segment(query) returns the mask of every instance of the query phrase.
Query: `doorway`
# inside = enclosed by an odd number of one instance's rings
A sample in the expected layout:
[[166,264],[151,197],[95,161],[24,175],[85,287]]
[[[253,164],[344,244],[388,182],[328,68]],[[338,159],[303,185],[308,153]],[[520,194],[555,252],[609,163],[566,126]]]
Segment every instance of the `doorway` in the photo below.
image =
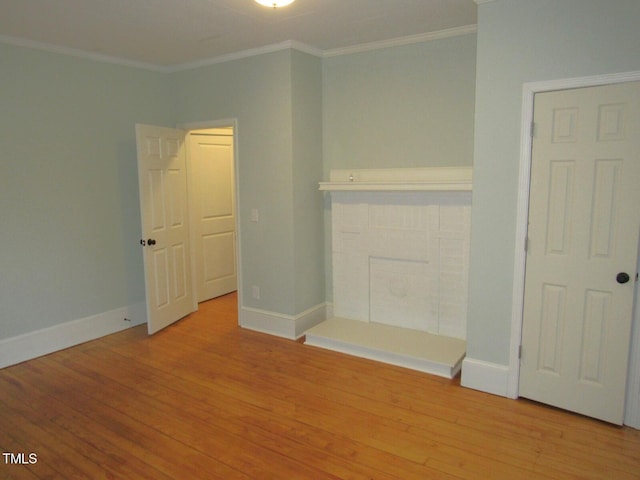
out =
[[193,261],[193,272],[196,302],[199,303],[237,290],[237,269],[234,140],[232,126],[206,129],[190,130],[187,135],[189,184],[190,226]]
[[[239,247],[236,208],[238,191],[237,182],[236,140],[237,124],[235,120],[186,125],[179,129],[136,124],[136,138],[138,159],[142,237],[141,244],[144,248],[145,290],[149,334],[153,334],[198,309],[198,298],[204,299],[238,290],[241,255]],[[215,129],[197,136],[207,139],[205,149],[215,150],[223,155],[214,155],[217,165],[213,168],[198,169],[198,159],[191,159],[188,150],[188,131]],[[193,224],[192,216],[193,212],[206,222],[212,220],[218,229],[206,230],[199,224],[195,231],[200,232],[199,244],[205,244],[199,260],[195,256]],[[216,287],[203,295],[198,295],[197,282],[197,270]],[[207,263],[206,268],[196,269],[197,264]],[[219,198],[224,201],[225,206],[216,205]],[[199,175],[190,174],[194,165]],[[211,155],[204,155],[205,163],[211,159]]]
[[[640,72],[625,73],[530,83],[523,85],[523,105],[522,112],[519,193],[517,212],[516,246],[515,255],[510,351],[507,391],[507,396],[514,398],[519,397],[520,363],[520,355],[523,321],[523,310],[525,290],[525,270],[531,170],[532,126],[534,98],[537,93],[640,81]],[[637,307],[633,317],[634,326],[632,334],[629,373],[627,381],[627,405],[623,423],[640,429],[640,337],[640,323]],[[634,288],[634,297],[638,296],[637,283]]]

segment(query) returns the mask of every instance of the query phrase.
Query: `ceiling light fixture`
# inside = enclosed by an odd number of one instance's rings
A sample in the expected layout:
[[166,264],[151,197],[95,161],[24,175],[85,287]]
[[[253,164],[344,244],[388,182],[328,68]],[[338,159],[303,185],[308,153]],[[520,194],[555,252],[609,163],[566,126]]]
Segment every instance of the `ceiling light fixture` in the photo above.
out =
[[275,9],[279,7],[283,7],[292,3],[296,0],[254,0],[258,3],[264,6],[271,7]]

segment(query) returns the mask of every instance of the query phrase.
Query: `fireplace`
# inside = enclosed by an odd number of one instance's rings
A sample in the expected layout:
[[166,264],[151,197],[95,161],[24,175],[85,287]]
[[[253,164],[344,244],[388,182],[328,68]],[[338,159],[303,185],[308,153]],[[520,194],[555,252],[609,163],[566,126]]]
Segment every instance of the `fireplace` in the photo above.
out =
[[[332,171],[330,182],[322,183],[320,189],[330,192],[332,222],[333,318],[307,332],[307,343],[393,363],[449,377],[457,374],[465,351],[471,196],[471,169],[462,167],[444,168]],[[445,356],[450,366],[442,366]]]

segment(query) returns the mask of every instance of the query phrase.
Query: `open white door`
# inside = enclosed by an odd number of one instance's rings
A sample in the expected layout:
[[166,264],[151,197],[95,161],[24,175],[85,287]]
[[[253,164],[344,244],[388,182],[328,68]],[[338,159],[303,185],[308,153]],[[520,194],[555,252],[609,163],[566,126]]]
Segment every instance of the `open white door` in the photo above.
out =
[[535,135],[533,141],[528,238],[519,394],[524,397],[618,424],[623,422],[640,223],[640,83],[629,83],[536,94],[534,114]]
[[[234,159],[232,130],[227,132],[222,129],[212,129],[205,131],[197,131],[189,133],[189,143],[191,190],[191,215],[195,264],[197,300],[202,302],[237,290],[236,251],[236,232],[234,180]],[[220,130],[225,133],[213,133]]]
[[136,132],[141,215],[142,219],[142,247],[144,251],[144,261],[148,330],[151,335],[193,311],[193,294],[190,264],[186,160],[184,145],[185,133],[179,130],[145,125],[136,125]]

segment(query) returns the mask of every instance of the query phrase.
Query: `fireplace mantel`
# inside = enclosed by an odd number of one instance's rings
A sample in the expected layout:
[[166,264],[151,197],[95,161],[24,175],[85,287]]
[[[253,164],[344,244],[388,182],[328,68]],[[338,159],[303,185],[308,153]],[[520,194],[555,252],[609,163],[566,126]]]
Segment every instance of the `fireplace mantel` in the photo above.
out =
[[472,167],[427,167],[425,168],[396,168],[374,169],[342,169],[330,171],[330,178],[328,182],[319,182],[320,191],[472,191]]

